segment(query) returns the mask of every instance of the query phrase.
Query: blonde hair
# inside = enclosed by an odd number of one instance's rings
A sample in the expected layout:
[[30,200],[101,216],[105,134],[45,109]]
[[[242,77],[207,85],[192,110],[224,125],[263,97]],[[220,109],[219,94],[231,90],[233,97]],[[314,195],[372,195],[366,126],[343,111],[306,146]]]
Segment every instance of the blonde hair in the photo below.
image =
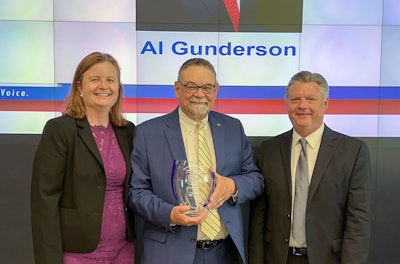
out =
[[324,99],[325,100],[329,98],[329,86],[326,80],[321,74],[317,73],[313,73],[309,71],[301,71],[293,75],[286,88],[285,93],[285,98],[287,98],[287,94],[290,87],[295,84],[298,83],[302,83],[313,82],[317,84],[320,88],[323,95]]

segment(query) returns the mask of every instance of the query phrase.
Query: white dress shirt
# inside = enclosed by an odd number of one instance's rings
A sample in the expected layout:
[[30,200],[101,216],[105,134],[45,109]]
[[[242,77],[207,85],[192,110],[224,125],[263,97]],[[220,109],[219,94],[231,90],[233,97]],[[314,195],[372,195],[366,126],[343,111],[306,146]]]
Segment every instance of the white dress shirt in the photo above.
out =
[[[311,134],[306,137],[307,143],[307,157],[309,173],[308,172],[309,178],[309,184],[311,181],[313,172],[318,154],[321,141],[325,125],[322,123],[321,127]],[[302,137],[294,130],[293,131],[292,143],[291,150],[291,168],[292,190],[292,203],[291,214],[293,217],[293,210],[295,190],[295,185],[296,169],[301,150],[301,145],[299,141]],[[289,246],[294,247],[300,247],[297,243],[292,237],[292,231],[290,237]],[[292,224],[293,227],[293,221]]]

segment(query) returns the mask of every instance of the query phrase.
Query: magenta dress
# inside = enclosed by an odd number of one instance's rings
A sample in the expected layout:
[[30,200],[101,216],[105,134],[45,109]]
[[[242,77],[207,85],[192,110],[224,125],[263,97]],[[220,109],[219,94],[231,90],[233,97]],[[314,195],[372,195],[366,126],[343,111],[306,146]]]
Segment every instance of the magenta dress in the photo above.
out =
[[124,192],[126,169],[126,165],[113,128],[110,123],[107,128],[100,126],[91,126],[92,131],[102,158],[106,175],[106,188],[100,241],[97,247],[93,252],[87,253],[64,253],[64,264],[70,264],[134,264],[134,247],[133,243],[128,241],[126,237],[126,224],[124,210]]

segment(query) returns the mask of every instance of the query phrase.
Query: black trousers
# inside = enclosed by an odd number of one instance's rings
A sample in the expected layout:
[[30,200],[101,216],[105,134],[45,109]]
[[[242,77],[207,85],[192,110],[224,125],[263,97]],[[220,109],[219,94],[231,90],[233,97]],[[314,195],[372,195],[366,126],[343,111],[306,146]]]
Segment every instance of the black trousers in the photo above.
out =
[[307,264],[309,263],[307,255],[300,256],[296,256],[290,252],[289,253],[287,261],[287,264]]

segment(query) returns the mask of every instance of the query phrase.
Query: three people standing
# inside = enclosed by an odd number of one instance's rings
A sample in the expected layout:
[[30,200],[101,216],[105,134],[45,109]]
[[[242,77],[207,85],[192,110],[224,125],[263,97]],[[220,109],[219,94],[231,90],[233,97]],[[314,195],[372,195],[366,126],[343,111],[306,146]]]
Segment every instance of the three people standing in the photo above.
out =
[[[139,216],[142,226],[137,231],[138,254],[143,264],[162,263],[226,263],[276,264],[283,263],[367,263],[370,228],[369,180],[371,172],[368,148],[364,142],[334,131],[323,123],[329,100],[329,86],[321,74],[302,71],[293,76],[286,88],[285,100],[289,118],[293,126],[291,130],[263,142],[260,148],[259,167],[255,164],[250,143],[239,120],[212,110],[219,88],[214,67],[209,61],[199,58],[188,59],[180,67],[174,89],[179,105],[173,112],[144,122],[136,127],[121,116],[122,92],[119,65],[111,55],[95,52],[84,58],[76,70],[66,108],[62,116],[48,120],[34,160],[32,183],[32,223],[36,263],[134,263],[133,230],[133,211]],[[179,204],[173,192],[170,180],[174,161],[183,160],[199,163],[206,151],[210,170],[215,174],[215,188],[204,211],[195,216],[188,216],[189,206]],[[242,205],[254,199],[251,206],[248,256],[245,238],[247,227]],[[215,232],[209,232],[203,228],[211,219],[216,225]]]

